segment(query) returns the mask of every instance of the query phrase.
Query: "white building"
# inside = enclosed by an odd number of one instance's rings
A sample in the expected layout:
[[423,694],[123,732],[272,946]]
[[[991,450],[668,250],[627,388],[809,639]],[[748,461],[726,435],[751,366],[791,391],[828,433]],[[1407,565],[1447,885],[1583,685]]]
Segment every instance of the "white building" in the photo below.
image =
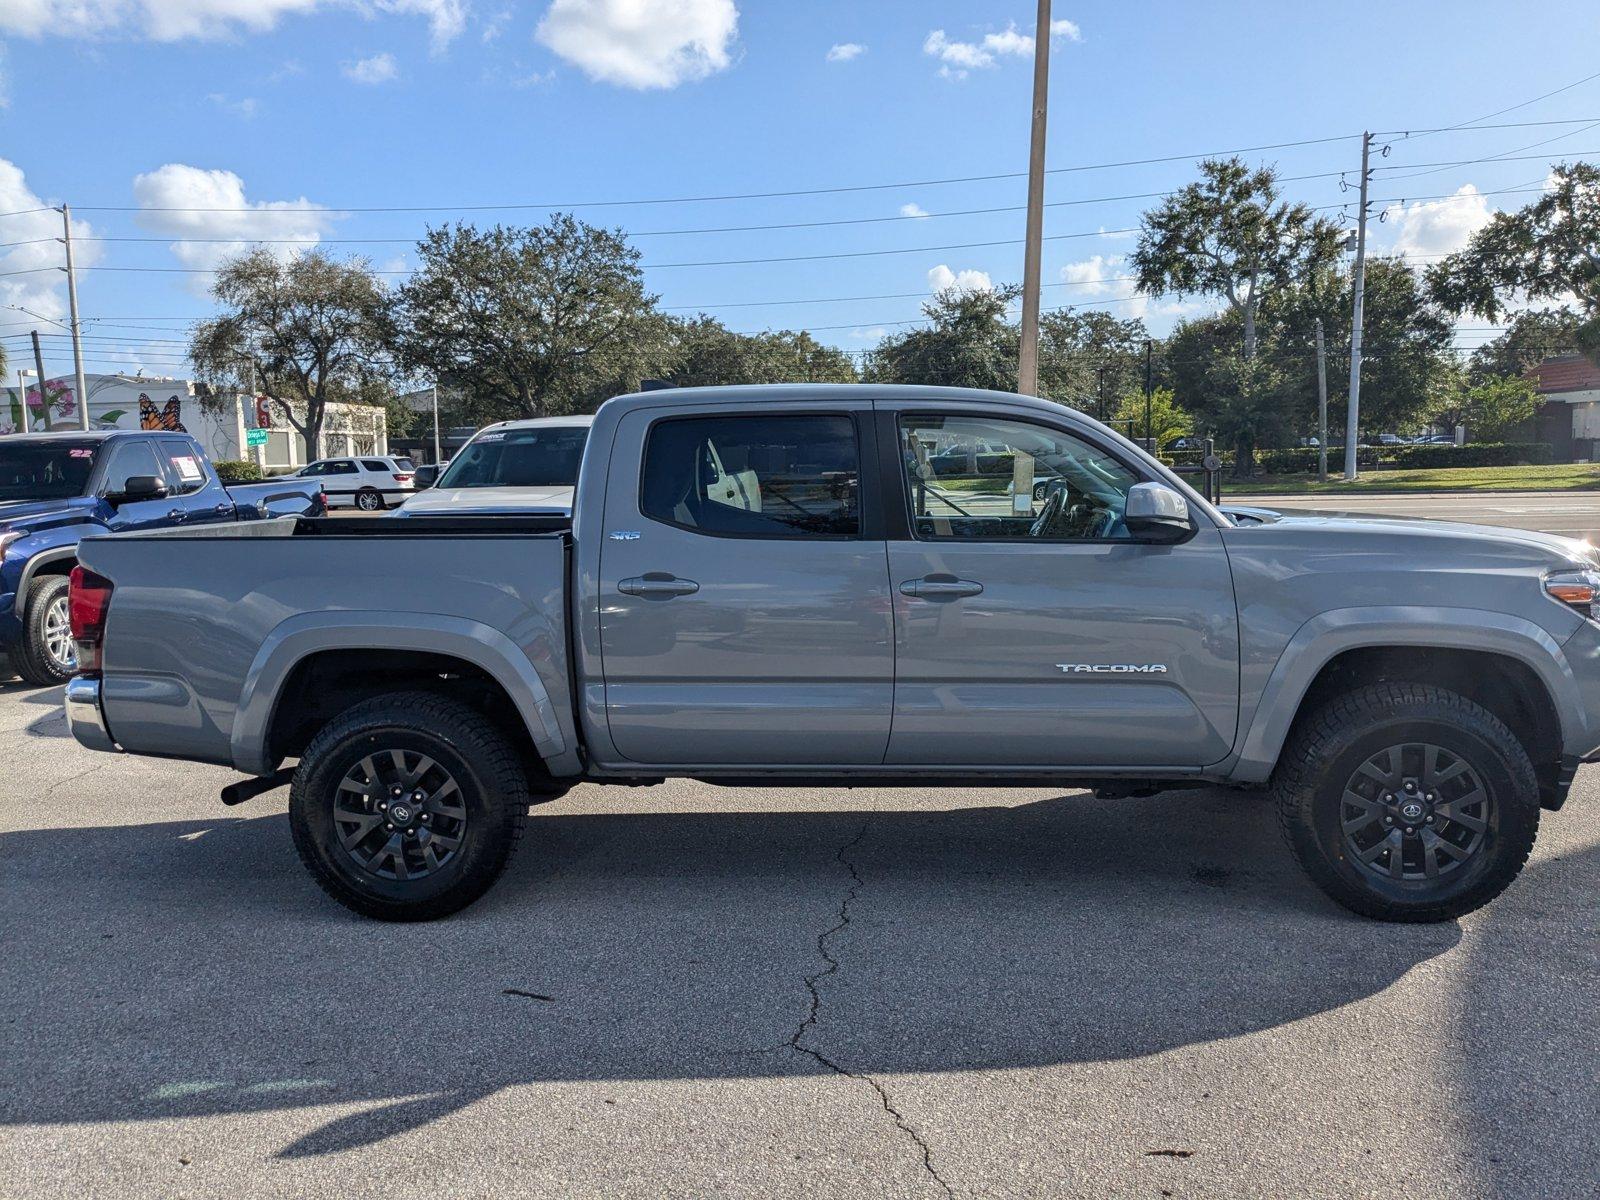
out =
[[[86,377],[91,428],[163,429],[187,432],[197,438],[213,460],[248,459],[269,470],[299,467],[306,462],[302,437],[284,418],[278,405],[242,396],[222,399],[221,403],[201,403],[191,380],[163,377],[91,374]],[[38,385],[0,390],[0,434],[79,428],[78,400],[72,375],[48,379],[45,392],[48,402],[41,404]],[[376,406],[329,404],[325,417],[319,457],[388,453],[386,410]],[[263,427],[269,432],[264,447],[248,447],[248,431]]]

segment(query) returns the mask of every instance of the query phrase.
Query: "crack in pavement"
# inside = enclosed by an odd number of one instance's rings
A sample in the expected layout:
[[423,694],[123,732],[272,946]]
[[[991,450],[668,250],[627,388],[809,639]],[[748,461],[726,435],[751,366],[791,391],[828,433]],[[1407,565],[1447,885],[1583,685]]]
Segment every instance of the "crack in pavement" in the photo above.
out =
[[812,1059],[835,1074],[866,1084],[874,1091],[882,1107],[903,1134],[910,1138],[920,1152],[924,1170],[948,1197],[956,1194],[935,1167],[930,1146],[920,1133],[895,1106],[883,1085],[870,1075],[853,1072],[805,1042],[806,1035],[817,1025],[822,1003],[820,982],[840,970],[840,964],[829,948],[830,940],[851,924],[851,908],[865,882],[848,853],[863,840],[871,821],[869,814],[854,837],[839,848],[835,857],[849,872],[851,882],[839,907],[837,922],[818,936],[816,942],[817,953],[825,965],[822,970],[806,977],[805,983],[810,995],[809,1011],[789,1041],[789,1048]]
[[49,787],[43,795],[48,796],[52,795],[59,789],[86,777],[104,770],[112,764],[108,762],[96,765],[59,781]]

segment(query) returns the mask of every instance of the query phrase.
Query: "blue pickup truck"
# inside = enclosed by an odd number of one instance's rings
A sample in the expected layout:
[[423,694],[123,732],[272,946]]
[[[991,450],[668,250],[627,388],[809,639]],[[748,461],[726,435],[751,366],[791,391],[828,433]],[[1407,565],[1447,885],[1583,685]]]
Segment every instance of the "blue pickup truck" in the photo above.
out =
[[78,541],[96,533],[134,531],[283,516],[321,515],[326,504],[316,481],[288,480],[225,487],[198,443],[186,434],[136,430],[0,436],[0,646],[15,671],[30,682],[46,686],[67,680],[75,666],[68,611],[68,576],[76,564]]

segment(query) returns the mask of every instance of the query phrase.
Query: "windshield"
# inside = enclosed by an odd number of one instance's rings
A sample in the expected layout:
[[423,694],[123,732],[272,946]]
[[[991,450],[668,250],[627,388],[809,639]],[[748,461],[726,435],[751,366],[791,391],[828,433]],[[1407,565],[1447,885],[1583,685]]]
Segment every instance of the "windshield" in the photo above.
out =
[[570,486],[575,485],[583,449],[590,429],[586,426],[565,426],[491,431],[479,435],[457,454],[436,484],[440,489],[518,486]]
[[89,442],[76,443],[55,441],[29,443],[25,438],[0,440],[0,502],[67,498],[81,496],[85,492],[94,461],[94,444]]

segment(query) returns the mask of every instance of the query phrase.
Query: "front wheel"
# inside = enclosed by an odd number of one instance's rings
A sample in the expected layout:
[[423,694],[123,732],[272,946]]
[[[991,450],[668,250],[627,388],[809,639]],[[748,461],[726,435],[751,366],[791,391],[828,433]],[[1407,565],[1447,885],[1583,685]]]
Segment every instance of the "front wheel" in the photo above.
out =
[[76,668],[75,649],[71,634],[68,602],[69,582],[67,576],[53,575],[34,579],[28,586],[22,610],[23,635],[13,657],[13,666],[26,681],[41,686],[52,686],[66,682]]
[[294,775],[289,802],[291,828],[299,856],[320,886],[341,904],[365,916],[394,921],[427,920],[451,914],[478,899],[503,872],[522,834],[529,789],[517,752],[504,735],[476,711],[461,703],[426,693],[403,693],[361,702],[330,722],[307,748]]
[[1282,758],[1274,782],[1280,824],[1292,850],[1314,882],[1338,902],[1360,914],[1382,920],[1409,922],[1444,921],[1469,913],[1498,896],[1518,875],[1531,852],[1540,816],[1536,773],[1522,744],[1497,717],[1465,696],[1427,684],[1381,683],[1358,688],[1332,699],[1297,730]]

